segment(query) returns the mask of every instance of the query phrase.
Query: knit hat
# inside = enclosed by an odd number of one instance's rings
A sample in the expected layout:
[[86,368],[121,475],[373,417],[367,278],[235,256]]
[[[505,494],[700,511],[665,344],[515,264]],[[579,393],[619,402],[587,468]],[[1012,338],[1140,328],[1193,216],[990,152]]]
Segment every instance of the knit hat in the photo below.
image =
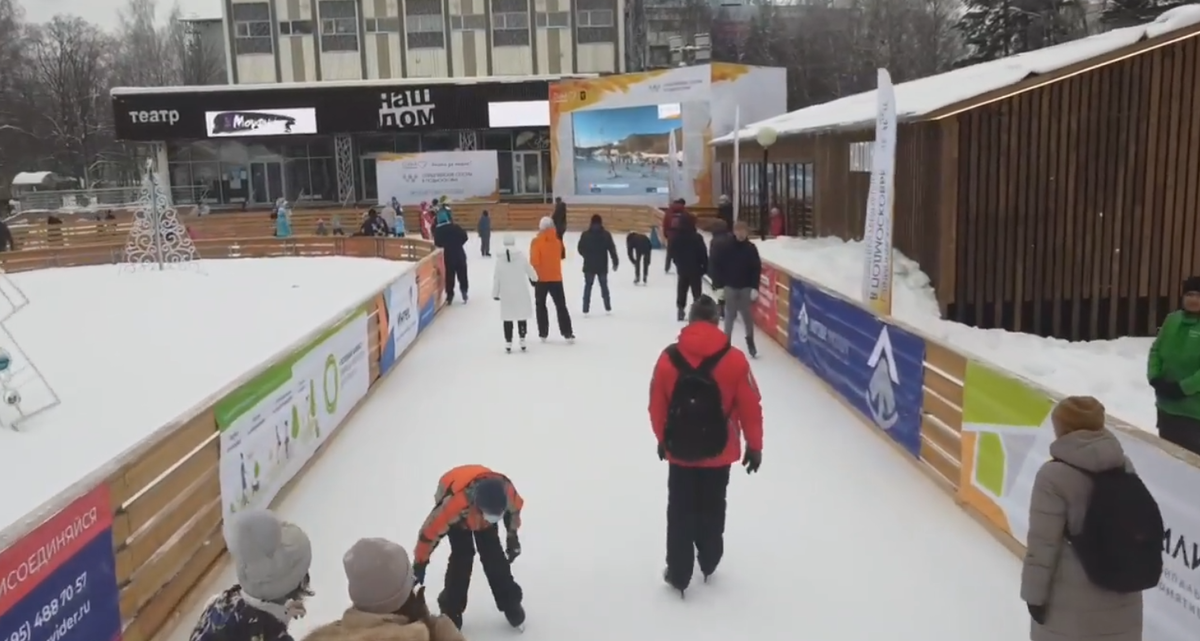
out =
[[276,602],[289,596],[300,587],[309,571],[312,558],[311,546],[308,536],[297,525],[280,520],[274,513],[264,510],[252,510],[232,516],[227,527],[227,544],[234,562],[237,580],[246,594],[261,601]]
[[1200,276],[1192,276],[1185,279],[1183,283],[1183,294],[1194,293],[1200,293]]
[[715,300],[706,294],[700,296],[692,305],[689,311],[688,318],[688,323],[702,321],[717,324],[720,319],[720,315],[718,306]]
[[1051,418],[1056,434],[1061,436],[1078,431],[1099,431],[1105,428],[1105,408],[1102,403],[1092,396],[1070,396],[1058,402],[1051,412]]
[[499,515],[505,513],[508,508],[508,498],[504,481],[498,478],[485,478],[474,484],[473,493],[473,503],[482,513],[490,515]]
[[344,555],[343,563],[348,585],[349,596],[354,607],[360,611],[375,614],[388,614],[397,612],[405,603],[411,594],[415,583],[415,577],[407,550],[398,544],[382,538],[365,538],[357,541]]
[[554,227],[554,223],[552,218],[548,217],[542,217],[539,223],[539,231],[544,231],[550,229]]

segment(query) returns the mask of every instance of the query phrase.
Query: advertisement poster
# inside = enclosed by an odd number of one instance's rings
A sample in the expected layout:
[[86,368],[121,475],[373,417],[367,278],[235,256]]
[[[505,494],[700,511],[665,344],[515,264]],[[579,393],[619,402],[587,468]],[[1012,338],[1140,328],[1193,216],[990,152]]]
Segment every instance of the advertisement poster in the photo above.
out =
[[232,111],[206,112],[205,117],[208,138],[214,138],[256,136],[305,135],[317,133],[316,110],[312,108],[298,108],[296,109],[266,109],[247,111]]
[[435,260],[424,260],[419,263],[415,270],[418,291],[419,315],[418,332],[422,332],[431,324],[438,309],[442,306],[445,297],[444,286],[444,267],[442,255],[440,252]]
[[452,203],[477,202],[496,202],[499,198],[499,169],[496,151],[441,151],[403,154],[383,154],[376,157],[376,182],[380,201],[395,198],[403,205],[416,205],[446,196]]
[[381,353],[380,370],[381,374],[387,373],[416,338],[419,330],[420,306],[416,270],[410,270],[391,284],[388,289],[384,290],[388,335],[381,345]]
[[754,321],[759,329],[773,336],[777,336],[777,313],[775,303],[775,297],[777,278],[777,272],[775,268],[764,263],[760,276],[759,293],[753,308]]
[[924,341],[910,333],[884,323],[866,311],[794,278],[790,280],[789,352],[834,389],[856,409],[915,457],[919,456],[921,442],[920,431],[923,385]]
[[864,274],[862,286],[863,301],[877,316],[891,316],[893,264],[893,217],[894,183],[897,125],[895,96],[889,73],[884,69],[878,69],[877,109],[875,139],[872,149],[872,165],[864,230]]
[[368,391],[370,375],[367,313],[360,310],[324,334],[308,346],[246,384],[217,404],[215,411],[221,446],[219,473],[225,519],[244,509],[266,508],[286,483],[299,471]]
[[107,486],[101,485],[77,500],[0,554],[0,634],[7,641],[118,641],[122,631],[112,529],[112,510]]

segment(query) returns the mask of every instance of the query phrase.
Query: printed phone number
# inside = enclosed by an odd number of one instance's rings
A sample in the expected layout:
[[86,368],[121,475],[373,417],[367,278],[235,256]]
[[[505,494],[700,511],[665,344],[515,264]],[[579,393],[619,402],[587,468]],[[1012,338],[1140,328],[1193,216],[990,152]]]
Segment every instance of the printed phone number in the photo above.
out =
[[[9,635],[7,641],[33,641],[33,631],[48,626],[54,626],[54,630],[45,638],[49,641],[56,641],[62,638],[70,631],[75,628],[90,611],[90,601],[86,599],[87,573],[84,572],[62,589],[60,593],[39,609],[32,621],[25,621]],[[78,599],[83,601],[69,614],[65,614],[72,603],[78,603]],[[61,614],[65,618],[55,624]]]

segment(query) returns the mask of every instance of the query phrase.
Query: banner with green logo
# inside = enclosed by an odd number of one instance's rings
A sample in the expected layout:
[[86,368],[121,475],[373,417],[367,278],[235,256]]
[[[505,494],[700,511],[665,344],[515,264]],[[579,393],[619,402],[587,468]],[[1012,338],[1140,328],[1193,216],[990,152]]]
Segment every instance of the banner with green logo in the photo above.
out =
[[370,383],[367,313],[360,311],[342,321],[307,346],[247,383],[218,403],[215,409],[221,444],[220,479],[225,518],[244,509],[267,507],[286,483],[293,478],[368,391]]

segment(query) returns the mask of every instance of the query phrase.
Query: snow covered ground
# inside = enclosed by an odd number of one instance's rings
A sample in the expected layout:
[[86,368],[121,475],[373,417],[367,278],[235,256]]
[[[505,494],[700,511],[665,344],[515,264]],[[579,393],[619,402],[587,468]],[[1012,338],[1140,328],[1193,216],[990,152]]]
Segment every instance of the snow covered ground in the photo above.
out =
[[[25,422],[19,431],[0,430],[0,482],[8,489],[0,500],[0,523],[11,524],[162,426],[206,400],[252,368],[297,341],[341,311],[383,287],[412,264],[377,259],[331,257],[211,260],[199,262],[200,270],[186,271],[120,273],[117,265],[49,269],[10,275],[31,302],[4,325],[60,396],[62,404]],[[14,354],[14,368],[21,368],[24,359],[8,337],[0,334],[0,345]],[[36,402],[45,390],[27,386],[19,390],[27,402]]]
[[[930,281],[915,262],[896,252],[893,312],[898,319],[915,327],[931,337],[1063,394],[1090,394],[1100,399],[1112,414],[1150,432],[1155,424],[1155,395],[1145,380],[1147,354],[1152,338],[1125,338],[1101,341],[1076,342],[997,330],[978,329],[942,319]],[[806,239],[786,238],[758,243],[763,258],[855,300],[860,299],[863,265],[863,250],[859,241],[846,242],[835,238]]]
[[[567,235],[566,293],[579,342],[567,346],[552,328],[550,343],[531,342],[529,353],[504,355],[498,305],[489,299],[493,262],[503,258],[499,234],[493,238],[494,259],[479,259],[472,238],[470,274],[475,296],[444,311],[278,507],[279,514],[306,529],[313,543],[313,597],[306,603],[308,615],[291,626],[296,638],[338,617],[349,604],[341,556],[359,537],[388,537],[411,549],[440,475],[457,464],[484,463],[510,475],[525,499],[522,555],[513,566],[530,617],[522,641],[609,641],[616,639],[699,641],[822,639],[853,641],[903,636],[926,641],[961,641],[968,630],[976,641],[1011,641],[1028,635],[1028,618],[1018,596],[1019,562],[887,442],[866,428],[780,348],[766,340],[753,367],[764,397],[765,445],[763,469],[753,477],[736,467],[730,484],[726,555],[711,585],[696,582],[683,602],[663,584],[666,466],[658,460],[646,413],[646,388],[655,359],[682,326],[674,320],[674,277],[662,276],[662,252],[655,252],[649,287],[634,287],[629,264],[610,276],[615,313],[580,315],[582,280],[573,231]],[[492,601],[482,570],[475,568],[463,633],[472,641],[516,639]],[[449,551],[443,542],[428,570],[428,601],[435,610]],[[199,614],[187,612],[167,640],[185,641]],[[208,590],[224,589],[235,580],[229,567]]]

